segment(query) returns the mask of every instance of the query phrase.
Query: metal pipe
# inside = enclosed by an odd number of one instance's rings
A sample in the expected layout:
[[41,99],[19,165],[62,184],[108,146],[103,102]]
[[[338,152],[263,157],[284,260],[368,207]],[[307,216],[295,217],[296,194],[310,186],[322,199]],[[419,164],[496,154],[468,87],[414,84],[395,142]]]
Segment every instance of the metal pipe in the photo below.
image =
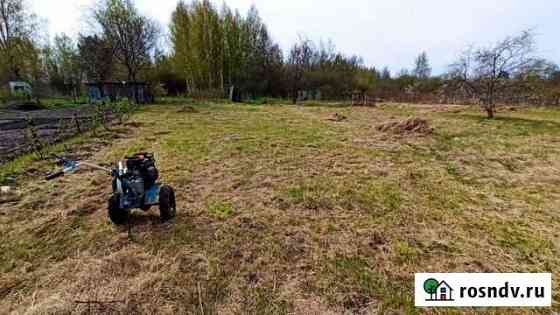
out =
[[107,168],[97,165],[86,162],[79,162],[80,165],[83,165],[88,166],[92,168],[104,171],[111,173],[112,171],[111,169]]

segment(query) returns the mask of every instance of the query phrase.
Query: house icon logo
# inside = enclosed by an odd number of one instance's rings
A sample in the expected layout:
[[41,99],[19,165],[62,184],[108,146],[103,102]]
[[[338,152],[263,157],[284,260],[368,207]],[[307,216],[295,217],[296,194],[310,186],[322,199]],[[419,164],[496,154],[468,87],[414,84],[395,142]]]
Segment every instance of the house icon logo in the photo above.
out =
[[453,290],[446,281],[439,281],[435,279],[431,278],[425,281],[423,285],[424,291],[429,294],[429,298],[425,301],[435,302],[433,301],[439,302],[454,301],[453,296]]

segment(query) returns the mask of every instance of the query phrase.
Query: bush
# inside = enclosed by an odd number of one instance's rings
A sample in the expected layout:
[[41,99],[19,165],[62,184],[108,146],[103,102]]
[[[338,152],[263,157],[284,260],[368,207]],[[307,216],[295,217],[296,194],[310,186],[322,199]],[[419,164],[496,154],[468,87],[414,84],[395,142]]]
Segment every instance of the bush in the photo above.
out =
[[6,104],[12,102],[24,102],[30,100],[31,96],[27,92],[23,91],[15,91],[12,93],[8,87],[4,87],[0,88],[0,101],[4,104]]
[[11,95],[9,89],[5,87],[1,88],[0,89],[0,100],[2,103],[6,103],[10,97]]
[[115,113],[116,117],[121,124],[125,121],[129,119],[131,114],[135,110],[136,106],[128,100],[126,100],[122,99],[112,105],[114,113]]
[[277,98],[265,97],[260,97],[258,98],[257,98],[245,101],[245,103],[253,105],[269,105],[280,104],[284,104],[288,101]]
[[158,97],[163,97],[168,96],[168,94],[167,90],[163,88],[160,84],[157,84],[153,87],[152,92],[154,96],[160,98]]

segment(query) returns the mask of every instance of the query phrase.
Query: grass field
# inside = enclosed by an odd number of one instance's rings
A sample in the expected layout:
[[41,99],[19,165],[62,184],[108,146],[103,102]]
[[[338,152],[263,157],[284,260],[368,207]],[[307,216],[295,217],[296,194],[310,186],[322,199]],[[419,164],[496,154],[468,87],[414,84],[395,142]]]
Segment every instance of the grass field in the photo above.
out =
[[[73,151],[92,162],[107,163],[139,150],[156,151],[160,173],[177,190],[178,216],[173,222],[159,225],[157,209],[133,214],[133,241],[128,240],[126,229],[109,224],[105,209],[110,190],[110,178],[101,172],[88,170],[47,183],[39,176],[54,166],[24,158],[2,167],[3,174],[18,173],[20,196],[0,205],[0,313],[55,314],[77,313],[214,314],[354,314],[477,313],[507,314],[552,313],[545,309],[455,310],[424,310],[414,308],[413,281],[415,272],[549,272],[560,273],[560,109],[524,109],[500,112],[497,120],[486,120],[478,108],[384,104],[374,108],[352,108],[313,104],[307,106],[198,104],[195,112],[181,110],[181,105],[145,106],[127,125],[95,138],[84,138],[74,142]],[[385,133],[376,129],[380,124],[416,116],[428,120],[435,132],[426,135]],[[336,123],[327,119],[336,112],[349,118]],[[560,304],[554,303],[553,311],[560,312]]]
[[37,109],[57,109],[72,108],[88,104],[88,99],[85,97],[80,97],[76,100],[72,97],[50,97],[48,98],[40,98],[38,103],[34,100],[29,100],[26,98],[15,98],[7,100],[2,100],[0,103],[0,109],[13,109],[14,106],[24,110]]

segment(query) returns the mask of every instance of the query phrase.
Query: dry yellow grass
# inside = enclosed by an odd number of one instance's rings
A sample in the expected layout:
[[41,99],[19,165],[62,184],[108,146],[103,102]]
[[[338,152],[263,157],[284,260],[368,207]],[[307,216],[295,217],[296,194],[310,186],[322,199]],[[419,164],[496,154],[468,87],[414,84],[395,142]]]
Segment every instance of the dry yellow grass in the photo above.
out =
[[[529,309],[525,310],[424,310],[413,308],[413,272],[560,272],[559,248],[560,198],[560,111],[552,109],[528,109],[500,114],[498,120],[488,121],[475,108],[384,104],[376,108],[353,108],[326,106],[264,106],[205,104],[186,111],[183,106],[149,106],[133,117],[133,122],[99,139],[84,138],[71,148],[92,162],[111,162],[139,150],[155,151],[163,179],[177,189],[178,216],[171,224],[159,225],[156,209],[146,213],[136,212],[133,219],[134,242],[128,240],[126,230],[109,224],[105,208],[110,189],[110,177],[88,169],[47,184],[39,176],[53,166],[26,158],[1,167],[0,174],[19,171],[19,197],[0,205],[0,313],[27,314],[105,313],[122,314],[346,314],[480,313],[507,314],[550,313],[550,310]],[[410,117],[426,119],[434,129],[431,135],[397,134],[376,130],[382,123],[405,120]],[[327,120],[336,113],[348,118],[340,121]]]

